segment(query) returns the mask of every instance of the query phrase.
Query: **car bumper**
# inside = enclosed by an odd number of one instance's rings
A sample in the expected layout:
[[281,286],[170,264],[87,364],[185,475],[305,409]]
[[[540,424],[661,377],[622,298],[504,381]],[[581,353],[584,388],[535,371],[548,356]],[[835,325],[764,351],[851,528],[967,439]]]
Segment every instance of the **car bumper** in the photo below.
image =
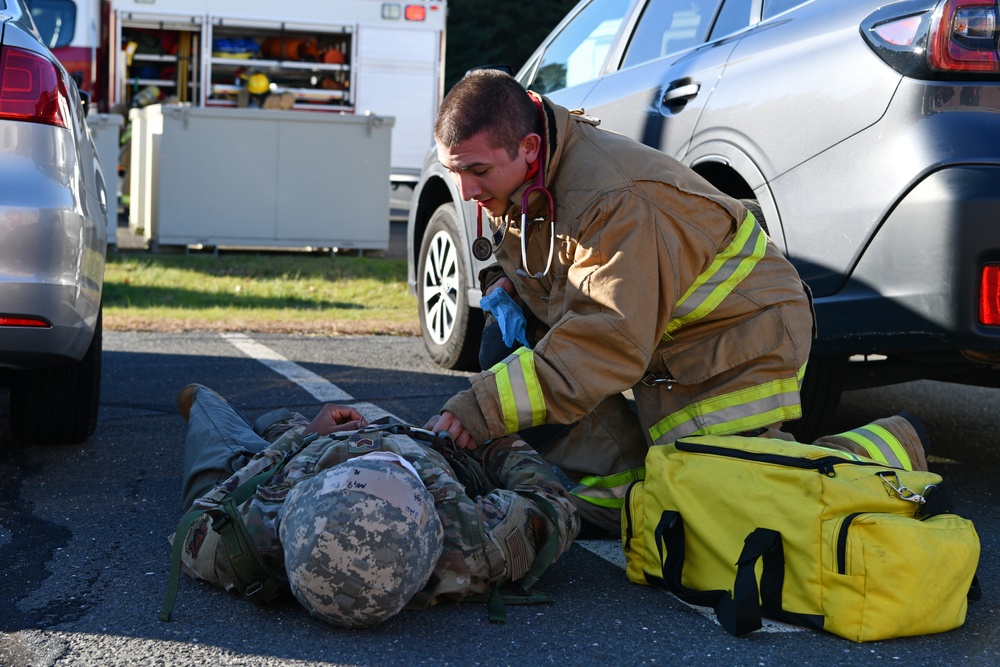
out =
[[890,354],[909,351],[934,350],[970,350],[1000,353],[1000,327],[981,325],[977,319],[981,269],[984,264],[1000,262],[1000,238],[996,233],[996,213],[1000,208],[1000,165],[968,165],[943,168],[926,176],[895,206],[857,263],[847,283],[835,294],[816,299],[819,338],[812,348],[817,352]]
[[74,299],[76,290],[75,286],[23,285],[18,289],[19,295],[32,299],[33,308],[9,309],[7,298],[0,299],[0,308],[5,314],[18,309],[20,316],[44,318],[50,326],[0,326],[0,369],[24,369],[54,366],[83,359],[93,337],[100,305],[100,293],[93,293],[91,302],[84,308]]
[[48,324],[40,327],[0,326],[0,368],[34,368],[81,360],[91,342],[100,308],[107,238],[107,218],[97,194],[83,182],[72,134],[66,130],[24,123],[0,123],[0,132],[6,141],[0,143],[0,237],[0,317],[38,319]]

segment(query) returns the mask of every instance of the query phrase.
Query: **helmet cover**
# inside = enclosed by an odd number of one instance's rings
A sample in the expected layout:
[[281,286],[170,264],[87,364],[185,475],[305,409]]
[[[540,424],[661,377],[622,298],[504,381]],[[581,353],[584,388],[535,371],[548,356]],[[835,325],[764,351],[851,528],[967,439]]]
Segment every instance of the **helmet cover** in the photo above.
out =
[[295,485],[289,492],[280,514],[279,535],[284,551],[286,573],[294,596],[313,615],[334,625],[345,627],[362,627],[376,624],[396,614],[426,585],[442,552],[443,528],[432,498],[420,480],[397,464],[383,460],[366,460],[358,458],[337,465]]

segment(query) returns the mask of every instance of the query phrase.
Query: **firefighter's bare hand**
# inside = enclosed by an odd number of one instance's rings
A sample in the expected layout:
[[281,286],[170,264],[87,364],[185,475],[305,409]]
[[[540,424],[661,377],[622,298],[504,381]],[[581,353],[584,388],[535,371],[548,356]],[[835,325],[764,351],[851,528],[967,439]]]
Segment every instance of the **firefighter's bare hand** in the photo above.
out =
[[503,276],[486,288],[484,295],[485,297],[496,289],[500,288],[507,292],[518,305],[522,305],[522,299],[516,291],[514,284],[508,277]]
[[478,444],[459,419],[452,413],[445,411],[442,414],[433,416],[424,427],[425,430],[436,432],[447,431],[455,443],[457,447],[464,449],[476,449]]
[[334,432],[356,430],[368,425],[368,421],[354,408],[332,404],[326,404],[320,410],[306,429],[305,433],[315,432],[322,436]]

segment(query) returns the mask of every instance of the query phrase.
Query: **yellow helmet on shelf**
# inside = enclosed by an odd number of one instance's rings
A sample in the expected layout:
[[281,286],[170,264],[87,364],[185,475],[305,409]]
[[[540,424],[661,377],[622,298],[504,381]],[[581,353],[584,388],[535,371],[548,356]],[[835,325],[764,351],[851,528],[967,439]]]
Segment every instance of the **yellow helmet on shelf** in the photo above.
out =
[[266,74],[259,72],[255,72],[247,77],[246,88],[249,93],[255,95],[260,95],[268,92],[270,85],[270,81]]

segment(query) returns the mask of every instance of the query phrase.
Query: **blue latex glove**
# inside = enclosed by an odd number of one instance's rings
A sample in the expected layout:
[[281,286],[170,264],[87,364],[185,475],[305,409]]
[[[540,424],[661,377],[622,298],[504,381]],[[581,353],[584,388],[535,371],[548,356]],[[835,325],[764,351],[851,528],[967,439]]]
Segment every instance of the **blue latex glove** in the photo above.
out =
[[526,347],[530,347],[526,334],[526,320],[521,307],[517,305],[507,291],[498,288],[480,300],[480,305],[482,309],[491,313],[500,327],[505,345],[512,347],[516,340]]

